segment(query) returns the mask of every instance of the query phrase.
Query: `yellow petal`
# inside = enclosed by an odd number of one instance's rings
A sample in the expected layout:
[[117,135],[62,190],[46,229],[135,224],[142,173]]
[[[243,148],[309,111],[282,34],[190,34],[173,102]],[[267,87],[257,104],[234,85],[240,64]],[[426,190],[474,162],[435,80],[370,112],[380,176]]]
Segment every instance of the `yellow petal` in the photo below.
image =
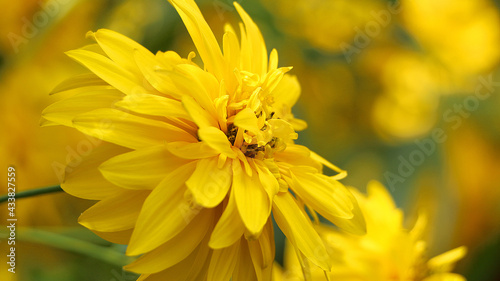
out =
[[248,241],[248,245],[257,278],[257,280],[267,281],[271,281],[272,275],[272,264],[274,260],[275,254],[274,234],[272,221],[269,219],[262,233],[257,240]]
[[212,31],[206,22],[196,4],[193,0],[186,0],[182,1],[178,0],[168,0],[175,8],[181,17],[202,59],[206,69],[214,74],[216,77],[221,78],[224,70],[224,63],[221,51],[217,41]]
[[88,135],[129,148],[136,149],[148,146],[160,145],[172,141],[185,141],[192,142],[196,141],[195,137],[184,131],[172,125],[159,121],[140,117],[114,109],[98,109],[87,113],[79,115],[73,119],[73,125],[80,131]]
[[174,155],[181,158],[188,159],[199,159],[211,157],[221,154],[219,152],[209,146],[208,146],[206,142],[196,142],[192,143],[188,142],[172,142],[167,144],[167,149]]
[[229,25],[225,25],[226,29],[225,33],[223,37],[223,42],[224,58],[228,66],[228,70],[225,79],[227,86],[228,90],[231,92],[235,91],[237,86],[237,82],[236,78],[233,73],[233,70],[240,67],[240,48],[239,44],[238,39],[233,29]]
[[212,256],[208,272],[207,281],[213,281],[230,280],[231,277],[236,264],[240,246],[240,243],[234,243],[234,244],[226,248],[214,250]]
[[126,70],[111,60],[103,56],[90,51],[83,50],[74,50],[66,52],[68,56],[77,61],[115,88],[126,94],[132,94],[159,93],[155,90],[146,88],[142,80],[134,74]]
[[267,55],[268,57],[266,46],[260,30],[250,17],[237,2],[234,2],[234,6],[242,19],[245,25],[246,35],[247,38],[245,46],[242,41],[242,54],[250,56],[251,60],[247,61],[251,64],[246,66],[241,70],[246,70],[257,74],[263,77],[267,71]]
[[190,204],[184,197],[185,190],[184,185],[185,182],[195,169],[196,162],[192,162],[177,169],[168,175],[151,193],[145,201],[127,250],[127,254],[132,256],[147,252],[156,248],[171,239],[186,227],[199,210],[191,208]]
[[294,192],[309,206],[336,225],[344,230],[354,234],[359,234],[361,235],[366,233],[366,226],[364,218],[354,196],[341,183],[321,174],[303,173],[298,167],[289,169],[292,171],[293,187]]
[[150,51],[138,43],[131,39],[121,34],[111,30],[105,29],[98,29],[95,33],[89,32],[88,35],[93,36],[99,45],[108,56],[115,62],[129,71],[133,72],[137,72],[138,68],[136,64],[133,56],[134,52],[139,52],[144,55],[154,56]]
[[161,116],[169,118],[182,118],[187,120],[191,119],[184,108],[181,102],[176,100],[156,95],[145,94],[143,95],[131,95],[125,96],[122,100],[115,103],[115,105],[132,111],[137,113],[156,116]]
[[230,158],[235,158],[236,154],[231,148],[232,146],[227,137],[220,129],[213,127],[206,127],[198,129],[198,134],[199,138],[209,146],[219,152],[225,155]]
[[273,132],[273,136],[281,139],[287,143],[298,138],[298,135],[294,130],[290,123],[282,119],[271,119],[267,121],[268,123],[271,127]]
[[323,242],[312,225],[311,221],[307,218],[305,214],[298,206],[294,198],[288,193],[288,192],[276,194],[273,203],[273,215],[277,224],[292,244],[297,249],[315,264],[324,270],[330,271],[331,261]]
[[263,162],[259,160],[255,160],[254,163],[255,163],[257,174],[258,172],[259,179],[262,185],[267,193],[269,197],[270,201],[272,201],[273,197],[278,193],[279,189],[279,185],[278,181],[271,171],[269,169]]
[[234,190],[235,201],[242,220],[248,231],[253,235],[259,234],[267,221],[270,213],[270,200],[259,180],[257,173],[253,173],[251,177],[244,172],[242,165],[237,159],[233,163],[233,183],[232,187]]
[[253,110],[249,108],[246,108],[237,113],[234,119],[234,124],[238,127],[248,131],[256,135],[260,132],[260,128],[258,125],[258,121],[256,116]]
[[241,242],[238,256],[237,261],[232,278],[233,281],[254,281],[259,280],[254,269],[251,265],[252,261],[248,247],[247,241],[242,238]]
[[275,252],[274,235],[273,224],[271,218],[269,218],[261,234],[257,240],[248,241],[252,258],[256,267],[260,268],[261,270],[266,268],[271,267],[275,257]]
[[294,106],[298,99],[300,95],[301,89],[300,84],[295,75],[284,75],[282,79],[281,79],[276,87],[272,92],[273,97],[275,103],[272,105],[278,108],[285,108],[290,109]]
[[311,152],[311,158],[316,161],[327,167],[336,172],[338,173],[340,173],[333,177],[337,180],[339,180],[346,177],[347,176],[347,172],[334,165],[319,155],[312,151]]
[[86,73],[84,74],[76,75],[69,78],[65,80],[59,84],[51,91],[50,95],[79,88],[85,88],[90,89],[91,87],[98,88],[102,88],[106,87],[110,88],[111,86],[96,75],[92,73]]
[[42,117],[50,121],[66,126],[73,127],[72,121],[77,115],[92,111],[93,110],[101,108],[109,108],[113,106],[115,102],[120,101],[124,94],[115,89],[95,90],[90,91],[86,88],[85,91],[74,95],[74,96],[58,101],[45,108],[42,113]]
[[[66,160],[68,164],[64,171],[57,171],[65,174],[59,175],[65,179],[61,184],[62,189],[66,192],[77,197],[93,200],[100,200],[118,194],[122,189],[106,180],[99,171],[97,167],[106,160],[116,155],[130,151],[122,147],[110,144],[101,144],[100,140],[83,140],[79,143],[88,145],[91,149],[88,155],[80,154],[77,149],[68,148],[68,154]],[[93,148],[92,144],[100,146]]]
[[217,206],[226,196],[231,185],[232,179],[231,161],[227,161],[221,169],[218,168],[218,157],[212,157],[199,160],[197,164],[196,169],[189,179],[186,182],[187,187],[192,193],[195,202],[204,207],[209,208]]
[[152,189],[158,185],[170,172],[187,163],[186,160],[176,157],[170,153],[164,145],[161,145],[137,150],[116,156],[108,160],[99,166],[99,170],[107,180],[121,187],[129,189]]
[[283,151],[275,153],[275,158],[278,162],[282,162],[290,164],[294,166],[309,166],[315,168],[317,172],[322,172],[322,165],[316,161],[312,159],[311,152],[307,147],[299,145],[291,144],[287,144],[286,149]]
[[465,256],[467,252],[467,248],[465,246],[461,246],[432,258],[427,262],[429,269],[435,272],[447,272],[452,270],[456,262],[461,259]]
[[80,215],[78,222],[87,228],[102,232],[110,232],[127,230],[134,226],[145,199],[149,195],[150,191],[132,191],[124,190],[119,194],[113,197],[102,200],[91,207]]
[[145,254],[134,262],[124,267],[125,270],[127,270],[139,273],[156,273],[165,269],[173,266],[188,257],[198,246],[206,234],[213,221],[213,210],[204,210],[192,220],[186,228],[173,238],[159,247]]
[[124,245],[128,244],[129,241],[133,231],[133,228],[129,229],[123,230],[122,231],[112,232],[101,232],[94,230],[90,230],[94,233],[100,237],[106,240],[116,244],[120,244]]
[[213,231],[209,242],[209,246],[214,249],[219,249],[231,246],[239,239],[241,238],[245,231],[245,227],[241,219],[237,209],[236,204],[234,197],[234,189],[232,189],[229,198],[227,205],[226,205],[223,213],[216,225]]
[[452,273],[441,273],[439,274],[434,274],[422,280],[423,281],[466,281],[466,279],[462,276],[458,274]]
[[172,279],[182,281],[202,281],[205,279],[200,279],[200,276],[205,277],[207,273],[210,255],[210,250],[202,241],[198,247],[186,258],[182,261],[171,267],[158,273],[150,274],[144,274],[136,281],[163,281]]
[[349,219],[353,217],[352,211],[353,207],[353,203],[348,195],[348,190],[339,182],[330,179],[326,176],[318,173],[309,173],[301,171],[301,167],[292,167],[290,170],[292,174],[293,183],[292,187],[294,191],[305,203],[310,205],[317,211],[328,219],[337,218],[344,218]]
[[185,95],[182,99],[182,104],[189,115],[191,120],[193,120],[196,125],[200,128],[209,127],[218,127],[218,123],[216,119],[200,106],[193,98]]

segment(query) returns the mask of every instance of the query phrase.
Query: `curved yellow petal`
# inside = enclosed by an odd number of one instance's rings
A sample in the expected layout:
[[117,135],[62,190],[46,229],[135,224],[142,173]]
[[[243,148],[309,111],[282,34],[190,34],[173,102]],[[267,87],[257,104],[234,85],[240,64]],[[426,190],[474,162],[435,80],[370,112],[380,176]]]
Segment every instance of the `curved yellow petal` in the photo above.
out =
[[227,161],[222,168],[218,169],[218,161],[219,157],[212,157],[199,160],[197,164],[196,169],[189,179],[186,182],[187,187],[191,192],[195,201],[200,205],[207,208],[211,208],[217,206],[226,196],[231,185],[232,176],[231,161]]
[[240,246],[240,243],[234,243],[234,244],[226,248],[214,250],[210,263],[209,269],[208,270],[207,281],[213,281],[230,280],[231,277],[236,264]]
[[287,192],[282,193],[278,193],[273,200],[273,215],[276,222],[285,235],[290,241],[294,247],[302,253],[315,264],[324,270],[330,271],[331,261],[323,242],[314,228],[310,220],[306,216],[304,212],[299,208],[294,198]]
[[251,57],[249,61],[249,65],[245,65],[242,70],[246,70],[263,76],[267,73],[267,55],[268,57],[266,46],[260,30],[250,17],[238,3],[234,1],[234,6],[242,19],[245,25],[246,34],[247,40],[242,42],[242,55]]
[[228,202],[211,235],[209,243],[209,246],[214,249],[219,249],[231,246],[239,239],[241,238],[245,231],[245,226],[242,221],[238,212],[236,204],[234,197],[234,190],[232,190],[230,194]]
[[167,149],[174,155],[181,158],[188,159],[199,159],[211,157],[219,155],[221,153],[216,150],[209,146],[208,146],[206,142],[196,142],[192,143],[188,142],[172,142],[167,144]]
[[254,134],[258,134],[259,133],[261,128],[258,125],[258,120],[253,110],[249,108],[245,108],[236,114],[234,120],[234,125],[235,125],[240,128],[248,131]]
[[69,78],[65,80],[56,86],[50,93],[50,95],[56,94],[62,92],[76,89],[81,88],[85,88],[86,90],[90,90],[98,88],[105,88],[106,86],[111,89],[111,86],[100,78],[94,73],[83,73],[85,74],[76,75]]
[[90,32],[86,35],[94,37],[96,41],[106,54],[115,62],[121,66],[129,71],[134,72],[138,72],[138,68],[132,55],[135,52],[139,52],[144,55],[154,56],[150,51],[138,43],[131,39],[121,34],[111,30],[107,29],[100,29],[95,32]]
[[184,184],[195,168],[196,162],[191,162],[177,169],[169,174],[151,193],[145,201],[132,236],[127,250],[127,254],[132,256],[147,252],[156,248],[171,239],[186,227],[193,218],[199,211],[199,209],[193,209],[184,196],[185,191]]
[[200,106],[192,97],[188,96],[184,96],[182,99],[182,104],[189,115],[191,120],[200,128],[209,127],[218,127],[218,123],[216,119]]
[[257,278],[257,280],[262,281],[271,281],[272,275],[272,269],[273,263],[275,256],[275,248],[274,239],[273,224],[271,220],[269,219],[264,228],[262,233],[257,240],[247,241],[251,257],[252,262],[254,267]]
[[133,231],[133,227],[125,230],[113,232],[102,232],[94,230],[90,230],[94,233],[100,237],[108,241],[116,244],[120,244],[124,245],[128,244],[129,241]]
[[218,43],[212,31],[206,22],[201,13],[194,0],[169,0],[181,17],[202,59],[206,69],[220,79],[222,77],[224,70],[224,60]]
[[116,106],[130,110],[134,112],[147,115],[160,116],[171,118],[182,118],[188,120],[192,120],[184,108],[181,102],[176,100],[156,95],[145,94],[143,95],[127,95],[121,100],[115,103]]
[[183,260],[175,265],[164,270],[160,272],[151,274],[144,274],[136,281],[163,281],[172,279],[182,281],[204,281],[198,277],[202,276],[205,277],[207,273],[208,267],[210,261],[210,257],[211,251],[202,241],[198,247],[187,257]]
[[84,212],[79,218],[79,223],[90,229],[102,232],[110,232],[126,230],[134,227],[136,221],[145,199],[149,195],[150,191],[132,191],[124,190],[117,195],[100,201]]
[[139,77],[123,68],[108,58],[93,52],[79,49],[66,52],[68,56],[80,63],[112,86],[126,94],[133,94],[158,93],[156,90],[147,88],[143,81]]
[[131,189],[145,190],[155,188],[169,173],[188,162],[187,160],[178,158],[170,153],[167,149],[165,145],[161,145],[137,150],[116,156],[99,165],[99,169],[105,178],[112,183],[124,188]]
[[99,109],[79,115],[73,119],[73,125],[80,131],[88,135],[129,148],[136,149],[148,146],[160,145],[172,141],[185,141],[192,142],[196,141],[195,137],[185,131],[167,123],[155,120],[140,117],[114,109],[104,109]]
[[101,108],[110,108],[117,102],[121,100],[124,94],[115,89],[89,90],[87,89],[66,99],[61,100],[54,103],[45,108],[42,113],[42,117],[50,121],[66,126],[73,127],[72,121],[77,115],[92,111]]
[[252,262],[252,259],[250,255],[250,250],[249,252],[247,241],[242,238],[240,242],[240,247],[237,259],[237,261],[232,278],[233,281],[254,281],[259,280],[256,274],[255,269],[251,266]]
[[257,173],[254,172],[252,176],[246,174],[239,160],[235,160],[232,165],[233,169],[233,183],[232,187],[234,190],[235,201],[242,220],[248,231],[253,235],[258,235],[262,230],[269,216],[271,209],[271,204],[268,196],[259,180]]
[[[131,150],[112,144],[101,144],[101,140],[95,140],[99,146],[94,148],[86,155],[81,154],[76,150],[72,149],[68,151],[67,161],[68,163],[66,167],[62,166],[64,175],[59,175],[64,179],[61,185],[62,189],[69,194],[78,197],[93,200],[101,200],[118,194],[122,189],[106,180],[98,170],[98,166],[106,160],[121,153],[129,152]],[[80,144],[88,144],[91,149],[93,144],[92,140],[82,140]]]
[[225,155],[230,158],[235,158],[236,154],[231,148],[232,146],[227,137],[220,129],[213,127],[203,127],[198,130],[198,134],[199,138],[209,146],[219,152]]
[[176,236],[159,247],[143,255],[132,263],[124,267],[125,270],[141,273],[156,273],[173,266],[188,257],[195,250],[206,235],[207,232],[213,222],[213,210],[210,209],[202,211]]

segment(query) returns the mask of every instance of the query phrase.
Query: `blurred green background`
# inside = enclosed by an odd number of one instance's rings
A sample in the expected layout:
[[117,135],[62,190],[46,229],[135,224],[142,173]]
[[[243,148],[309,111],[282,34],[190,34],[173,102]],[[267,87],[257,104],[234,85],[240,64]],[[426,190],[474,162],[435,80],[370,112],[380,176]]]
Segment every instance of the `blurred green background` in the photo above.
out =
[[[272,1],[238,0],[262,30],[269,52],[273,47],[278,50],[281,66],[293,66],[302,87],[302,95],[293,113],[308,122],[309,128],[299,134],[299,141],[350,173],[343,183],[364,190],[368,180],[375,179],[385,184],[407,216],[409,226],[418,209],[427,209],[432,219],[428,236],[430,257],[460,245],[466,245],[470,251],[455,270],[471,281],[500,280],[500,79],[500,1],[484,0],[399,1],[367,0],[350,1],[346,0]],[[153,51],[173,50],[185,57],[194,47],[181,20],[166,0],[54,0],[50,1],[30,0],[11,1],[1,0],[0,23],[0,57],[1,167],[16,166],[18,191],[57,184],[60,180],[57,171],[58,164],[65,164],[84,136],[68,128],[39,126],[41,110],[64,95],[48,96],[49,92],[62,80],[85,70],[65,56],[64,52],[91,42],[84,38],[88,29],[109,28],[125,34]],[[53,194],[17,201],[17,274],[7,272],[7,247],[5,238],[6,204],[1,204],[0,261],[0,281],[95,280],[112,281],[135,280],[136,276],[122,271],[120,265],[127,262],[123,246],[108,243],[77,224],[78,215],[93,203],[63,194]],[[230,0],[199,0],[198,4],[217,37],[221,40],[224,22],[235,23],[239,20]],[[1,194],[6,193],[7,173],[1,172]]]

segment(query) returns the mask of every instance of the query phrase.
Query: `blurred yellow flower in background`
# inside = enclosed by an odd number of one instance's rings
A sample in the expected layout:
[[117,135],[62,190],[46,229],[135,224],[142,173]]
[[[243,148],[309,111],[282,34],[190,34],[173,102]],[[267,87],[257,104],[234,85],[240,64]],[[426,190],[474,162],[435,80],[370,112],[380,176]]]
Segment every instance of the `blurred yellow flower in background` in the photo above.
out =
[[471,86],[469,82],[474,82],[475,76],[489,71],[498,64],[500,57],[500,51],[497,47],[500,43],[500,14],[492,1],[484,0],[434,1],[428,0],[420,1],[402,0],[404,8],[402,13],[403,21],[407,29],[430,55],[436,57],[450,72],[455,85],[464,87]]
[[364,26],[368,22],[374,19],[374,15],[370,12],[382,9],[385,4],[381,1],[371,1],[363,0],[354,2],[346,0],[330,1],[312,0],[314,1],[286,1],[280,0],[276,1],[262,1],[265,6],[276,15],[279,27],[289,34],[296,37],[306,39],[313,46],[328,51],[342,51],[342,43],[351,42],[358,32],[360,26]]
[[[465,280],[461,275],[450,273],[456,261],[460,260],[466,253],[465,247],[459,247],[430,259],[427,259],[426,250],[426,242],[421,238],[426,228],[426,219],[424,215],[419,216],[413,228],[407,231],[404,227],[404,217],[402,211],[396,207],[393,200],[388,192],[380,183],[372,181],[368,186],[368,195],[364,195],[356,190],[352,189],[359,203],[366,220],[367,228],[367,234],[363,236],[354,236],[325,225],[317,226],[320,234],[329,247],[330,254],[335,257],[329,279],[342,281],[346,280],[387,281],[391,280],[412,281]],[[310,272],[306,273],[306,279],[303,277],[297,257],[292,248],[286,248],[284,269],[275,264],[274,280],[278,281],[295,280],[328,280],[323,272],[316,267],[312,266]]]

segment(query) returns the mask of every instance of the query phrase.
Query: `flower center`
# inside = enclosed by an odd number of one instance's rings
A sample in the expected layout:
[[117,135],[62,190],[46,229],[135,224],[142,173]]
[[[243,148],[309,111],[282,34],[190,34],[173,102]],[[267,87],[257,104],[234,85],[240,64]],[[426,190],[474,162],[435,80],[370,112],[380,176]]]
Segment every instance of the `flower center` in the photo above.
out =
[[[284,142],[280,138],[272,136],[268,142],[264,143],[253,143],[254,138],[248,137],[246,130],[239,128],[233,124],[228,125],[227,137],[231,144],[235,145],[237,138],[239,138],[238,131],[241,131],[240,134],[247,135],[243,137],[244,139],[240,147],[240,149],[246,157],[259,159],[272,158],[274,152],[284,150],[286,146]],[[265,132],[268,126],[264,126],[260,131]]]

